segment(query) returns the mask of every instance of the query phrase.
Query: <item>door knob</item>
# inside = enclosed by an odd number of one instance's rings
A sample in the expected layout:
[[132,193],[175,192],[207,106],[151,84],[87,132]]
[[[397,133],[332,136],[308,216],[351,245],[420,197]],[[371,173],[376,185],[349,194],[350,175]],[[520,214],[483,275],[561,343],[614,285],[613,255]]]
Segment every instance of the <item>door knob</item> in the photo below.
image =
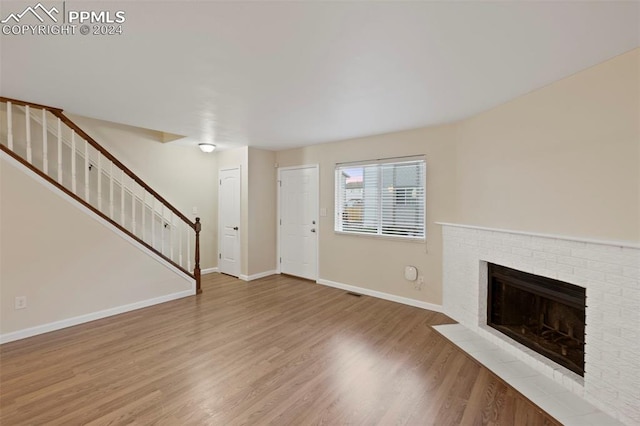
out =
[[239,229],[236,225],[236,227],[232,227],[234,228],[232,229],[237,231]]
[[317,232],[316,231],[315,227],[314,229],[313,227],[310,231],[313,233]]

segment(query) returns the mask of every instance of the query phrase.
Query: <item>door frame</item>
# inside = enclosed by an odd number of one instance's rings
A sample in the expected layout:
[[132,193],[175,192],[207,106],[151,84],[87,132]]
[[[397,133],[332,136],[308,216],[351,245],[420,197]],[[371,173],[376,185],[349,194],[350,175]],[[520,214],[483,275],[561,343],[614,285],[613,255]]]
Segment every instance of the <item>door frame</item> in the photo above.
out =
[[[238,258],[239,269],[237,279],[242,275],[242,231],[243,233],[242,220],[242,169],[240,165],[223,168],[218,170],[217,180],[221,180],[220,176],[221,172],[237,170],[238,172],[239,186],[240,191],[238,195],[240,204],[239,214],[240,216],[238,219],[239,223],[238,238],[239,249]],[[217,207],[218,209],[217,213],[218,217],[218,232],[217,251],[219,255],[218,266],[218,272],[223,273],[220,270],[220,259],[223,233],[221,231],[223,227],[222,224],[222,215],[220,214],[221,196],[220,186],[218,186],[218,203]]]
[[280,260],[281,256],[281,228],[280,224],[281,216],[281,190],[282,172],[287,171],[301,169],[314,169],[316,174],[316,205],[317,209],[316,238],[315,246],[316,252],[316,271],[314,281],[317,283],[319,279],[319,271],[320,267],[319,258],[320,221],[319,210],[320,212],[320,183],[319,164],[307,164],[305,165],[282,167],[278,167],[277,180],[277,215],[276,219],[277,235],[277,247],[276,272],[281,275],[281,264]]

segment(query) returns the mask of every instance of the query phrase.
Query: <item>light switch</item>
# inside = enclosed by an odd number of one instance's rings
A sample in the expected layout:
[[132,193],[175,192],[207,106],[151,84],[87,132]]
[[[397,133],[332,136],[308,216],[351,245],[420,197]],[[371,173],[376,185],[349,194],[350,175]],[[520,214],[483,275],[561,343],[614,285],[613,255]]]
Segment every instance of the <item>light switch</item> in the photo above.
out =
[[195,205],[192,210],[192,214],[197,215],[198,213],[198,209]]

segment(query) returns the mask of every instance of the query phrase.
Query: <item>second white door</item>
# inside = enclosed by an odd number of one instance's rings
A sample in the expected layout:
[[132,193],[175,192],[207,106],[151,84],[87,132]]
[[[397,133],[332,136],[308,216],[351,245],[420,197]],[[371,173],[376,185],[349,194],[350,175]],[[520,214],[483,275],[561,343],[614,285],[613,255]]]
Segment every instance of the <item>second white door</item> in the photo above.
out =
[[241,273],[240,252],[240,223],[241,219],[240,210],[240,169],[221,170],[219,177],[219,202],[218,206],[219,224],[219,255],[218,268],[219,272],[238,277]]
[[318,197],[318,167],[308,167],[306,168],[280,169],[280,221],[279,225],[280,239],[280,272],[313,280],[317,280]]

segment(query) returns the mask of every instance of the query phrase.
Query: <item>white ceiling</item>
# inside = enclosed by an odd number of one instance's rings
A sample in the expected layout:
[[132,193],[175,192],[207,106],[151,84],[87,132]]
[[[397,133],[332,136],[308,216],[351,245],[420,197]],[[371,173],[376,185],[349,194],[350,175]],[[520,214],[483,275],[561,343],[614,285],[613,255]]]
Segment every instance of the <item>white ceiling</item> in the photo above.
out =
[[[5,96],[64,108],[66,112],[188,136],[187,143],[214,142],[222,148],[245,145],[274,149],[292,147],[451,122],[479,112],[608,59],[640,45],[640,3],[632,2],[253,2],[65,2],[68,9],[126,11],[122,36],[0,36],[0,92]],[[31,4],[2,1],[2,18]]]

